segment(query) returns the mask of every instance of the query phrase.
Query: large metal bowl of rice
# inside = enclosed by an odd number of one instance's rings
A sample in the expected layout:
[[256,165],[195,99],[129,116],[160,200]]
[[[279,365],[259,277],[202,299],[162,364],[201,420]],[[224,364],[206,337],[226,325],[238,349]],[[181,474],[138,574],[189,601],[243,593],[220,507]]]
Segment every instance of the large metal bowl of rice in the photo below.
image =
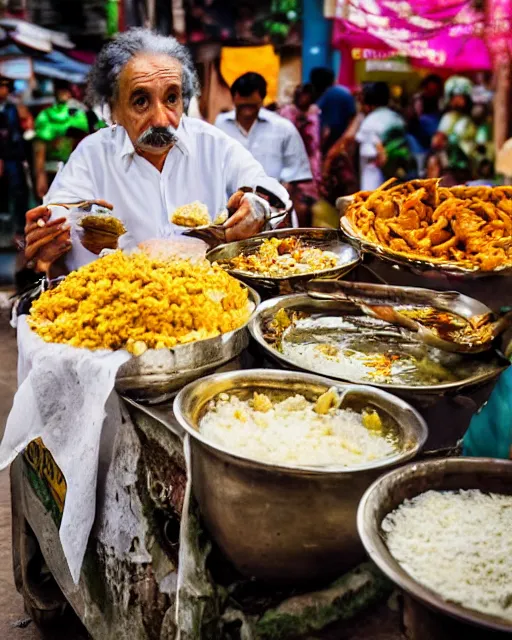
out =
[[213,375],[190,383],[177,396],[174,403],[175,417],[188,435],[191,446],[192,486],[207,528],[219,547],[241,574],[271,582],[294,583],[333,578],[359,562],[365,554],[356,530],[356,510],[361,497],[370,484],[384,471],[410,460],[420,451],[427,437],[427,426],[419,414],[404,401],[378,389],[365,386],[341,384],[312,374],[264,369],[256,369]]
[[467,638],[473,640],[488,640],[512,635],[512,589],[510,580],[512,563],[512,461],[484,458],[444,458],[409,464],[383,475],[368,489],[361,501],[357,517],[359,533],[367,553],[388,578],[403,590],[405,598],[404,618],[408,637],[418,640]]

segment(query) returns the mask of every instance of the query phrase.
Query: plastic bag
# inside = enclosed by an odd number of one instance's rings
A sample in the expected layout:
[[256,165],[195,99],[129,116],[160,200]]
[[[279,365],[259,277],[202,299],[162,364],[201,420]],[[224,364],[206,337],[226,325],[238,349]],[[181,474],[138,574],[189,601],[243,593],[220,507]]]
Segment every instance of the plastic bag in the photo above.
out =
[[473,457],[491,457],[505,459],[512,459],[512,367],[509,367],[502,373],[495,386],[488,401],[472,418],[468,429],[463,439],[463,455]]
[[176,236],[168,239],[155,239],[143,242],[138,245],[138,250],[142,251],[152,258],[159,260],[169,261],[181,259],[188,259],[194,261],[204,260],[208,247],[202,240],[185,236]]

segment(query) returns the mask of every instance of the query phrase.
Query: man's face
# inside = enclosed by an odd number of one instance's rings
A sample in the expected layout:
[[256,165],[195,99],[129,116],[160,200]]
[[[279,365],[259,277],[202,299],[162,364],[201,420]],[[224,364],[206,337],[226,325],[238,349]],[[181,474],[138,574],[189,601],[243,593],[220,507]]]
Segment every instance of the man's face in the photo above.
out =
[[254,91],[250,96],[241,96],[237,93],[234,94],[233,101],[235,106],[237,118],[239,120],[254,120],[257,118],[259,111],[263,105],[263,100],[258,91]]
[[151,154],[160,155],[168,152],[177,139],[173,132],[178,128],[183,111],[182,82],[182,67],[178,61],[165,55],[140,54],[134,57],[122,70],[119,80],[119,91],[113,113],[115,121],[124,127],[136,149]]
[[65,88],[61,88],[56,91],[56,100],[58,104],[66,104],[71,98],[71,92],[69,89]]

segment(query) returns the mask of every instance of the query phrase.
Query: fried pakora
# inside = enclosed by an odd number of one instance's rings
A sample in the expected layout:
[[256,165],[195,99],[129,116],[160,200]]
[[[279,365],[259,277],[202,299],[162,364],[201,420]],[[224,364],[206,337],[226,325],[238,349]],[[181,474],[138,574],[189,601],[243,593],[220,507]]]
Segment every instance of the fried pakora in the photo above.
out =
[[126,255],[121,252],[115,252],[97,260],[68,275],[56,288],[44,292],[32,306],[28,322],[32,329],[45,341],[92,349],[125,349],[138,356],[148,349],[171,348],[177,345],[214,337],[239,328],[248,320],[251,310],[247,289],[222,269],[211,265],[207,260],[192,263],[186,259],[170,262],[155,260],[141,253]]
[[361,192],[355,195],[352,203],[345,212],[345,218],[353,232],[361,238],[390,252],[403,255],[409,258],[471,270],[492,271],[512,265],[512,187],[469,187],[461,186],[450,188],[440,187],[437,180],[416,180],[403,184],[394,184],[390,181],[374,192]]

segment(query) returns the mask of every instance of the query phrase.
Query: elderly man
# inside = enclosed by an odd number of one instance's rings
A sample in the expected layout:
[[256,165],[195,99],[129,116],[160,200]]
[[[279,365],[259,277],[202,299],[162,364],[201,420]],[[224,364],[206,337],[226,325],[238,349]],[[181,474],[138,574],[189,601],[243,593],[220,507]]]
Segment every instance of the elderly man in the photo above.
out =
[[48,204],[100,199],[112,204],[115,213],[124,223],[127,233],[121,237],[121,248],[129,248],[149,239],[170,237],[183,231],[169,221],[169,215],[178,207],[198,200],[207,205],[210,216],[214,218],[227,205],[236,212],[225,222],[227,242],[250,237],[263,229],[268,217],[268,206],[265,200],[240,190],[261,187],[288,206],[287,192],[281,185],[266,175],[261,166],[244,147],[208,123],[184,115],[191,99],[198,91],[198,80],[188,51],[173,38],[160,36],[143,29],[135,29],[122,34],[103,48],[90,74],[88,92],[89,102],[110,107],[114,126],[99,131],[82,141],[53,183],[42,206],[27,212],[26,254],[38,270],[46,271],[66,259],[67,268],[77,268],[97,257],[82,246],[75,231],[63,217],[52,221]]

